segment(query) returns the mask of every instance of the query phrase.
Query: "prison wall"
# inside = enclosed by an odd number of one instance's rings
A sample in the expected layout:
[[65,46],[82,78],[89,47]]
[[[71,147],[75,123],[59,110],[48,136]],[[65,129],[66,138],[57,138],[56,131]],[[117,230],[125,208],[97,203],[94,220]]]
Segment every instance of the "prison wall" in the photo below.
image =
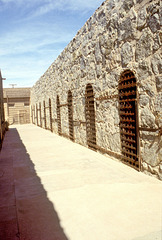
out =
[[[136,87],[136,94],[135,99],[136,103],[137,141],[138,152],[136,153],[139,160],[139,170],[155,176],[162,179],[162,165],[161,161],[162,157],[161,139],[162,117],[162,79],[161,75],[162,71],[162,62],[160,53],[161,49],[162,33],[161,34],[162,14],[159,0],[107,0],[100,6],[85,24],[53,63],[34,85],[31,91],[31,105],[32,121],[36,124],[52,131],[56,133],[69,138],[69,115],[72,111],[72,122],[70,123],[73,128],[74,141],[84,146],[88,147],[87,119],[86,118],[87,111],[92,111],[96,119],[91,124],[92,135],[95,134],[91,143],[94,150],[104,152],[116,157],[121,160],[123,155],[121,132],[121,112],[119,104],[120,97],[119,84],[121,78],[121,74],[126,70],[134,76]],[[69,90],[72,96],[72,105],[69,109],[68,94]],[[89,94],[92,101],[87,100],[86,91],[86,86],[89,86]],[[51,124],[50,121],[49,98],[51,102]],[[86,110],[86,100],[90,106],[90,110]],[[125,111],[125,115],[130,114]],[[129,95],[129,91],[125,94]]]

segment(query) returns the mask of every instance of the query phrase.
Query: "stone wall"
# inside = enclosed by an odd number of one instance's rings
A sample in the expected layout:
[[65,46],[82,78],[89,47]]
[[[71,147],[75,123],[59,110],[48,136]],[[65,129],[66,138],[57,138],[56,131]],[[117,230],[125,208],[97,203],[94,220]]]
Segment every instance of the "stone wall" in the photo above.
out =
[[[56,98],[59,96],[60,103],[61,125],[61,131],[64,136],[69,136],[69,131],[67,98],[69,89],[72,93],[73,105],[74,141],[87,147],[87,141],[85,111],[85,92],[87,84],[91,84],[93,88],[95,105],[95,113],[96,145],[105,150],[110,154],[114,153],[119,159],[122,154],[121,149],[119,105],[118,92],[118,88],[120,76],[124,70],[128,69],[134,73],[137,81],[137,94],[139,130],[139,148],[140,170],[156,176],[161,179],[162,177],[162,163],[159,162],[162,158],[161,137],[162,117],[162,61],[160,56],[162,36],[160,29],[162,22],[162,13],[160,4],[160,0],[148,1],[150,0],[108,0],[103,3],[79,31],[73,39],[33,87],[31,93],[31,105],[33,109],[37,104],[41,103],[42,115],[42,122],[44,121],[43,102],[44,100],[48,106],[49,97],[51,99],[52,115],[52,131],[58,133],[58,122]],[[48,107],[46,110],[47,118],[47,128],[50,128],[49,115]],[[33,115],[33,122],[36,121]]]

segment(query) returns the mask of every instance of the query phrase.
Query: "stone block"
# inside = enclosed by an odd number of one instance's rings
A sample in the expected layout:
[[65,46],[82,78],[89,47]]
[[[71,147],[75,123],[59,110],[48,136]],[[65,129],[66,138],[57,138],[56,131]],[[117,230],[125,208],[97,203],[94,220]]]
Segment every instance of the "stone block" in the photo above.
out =
[[127,43],[124,43],[121,49],[121,54],[122,66],[125,67],[133,60],[133,50],[132,46],[129,42],[125,42]]
[[161,112],[162,108],[162,94],[160,91],[159,95],[158,93],[155,99],[155,109],[157,112]]
[[160,25],[162,25],[162,5],[159,9],[159,15]]
[[144,1],[145,0],[136,0],[136,2],[140,4],[140,3]]
[[149,103],[149,97],[147,95],[141,94],[139,99],[139,103],[141,107],[147,106]]
[[162,173],[162,164],[160,164],[159,167],[159,172]]
[[159,153],[158,143],[156,141],[155,142],[153,137],[152,141],[145,143],[144,148],[142,153],[142,157],[143,161],[152,166],[153,167],[157,166],[157,164],[158,166],[160,162],[159,155],[158,157]]
[[152,74],[151,68],[149,64],[149,62],[142,60],[144,61],[139,62],[139,68],[137,70],[140,80],[144,80],[153,75]]
[[160,4],[161,3],[156,2],[158,3],[154,3],[152,0],[152,3],[147,6],[147,13],[151,15],[152,15],[158,12],[158,8]]
[[84,57],[81,57],[80,60],[80,68],[81,70],[85,70],[86,66],[86,65]]
[[134,0],[123,0],[123,4],[122,7],[127,13],[134,5]]
[[156,79],[156,83],[157,91],[161,91],[162,89],[162,76],[156,76],[155,81]]
[[115,88],[119,85],[118,84],[119,79],[116,73],[112,71],[110,74],[106,74],[106,78],[104,82],[103,82],[105,90],[111,88],[109,89]]
[[157,127],[155,123],[155,117],[148,107],[145,107],[145,108],[141,110],[141,114],[140,119],[141,117],[141,123],[142,127],[155,128]]
[[110,11],[115,7],[117,1],[113,0],[109,0],[109,1],[104,3],[106,3],[107,10]]
[[157,33],[154,38],[153,50],[156,51],[160,48],[161,44],[160,39],[160,33]]
[[142,161],[142,166],[143,170],[148,170],[148,166],[147,163],[143,162]]
[[141,87],[142,91],[146,91],[144,92],[147,93],[148,96],[152,98],[153,96],[154,98],[155,94],[153,90],[153,86],[151,85],[150,84],[148,81],[144,81],[146,82],[142,82]]
[[128,18],[127,18],[121,22],[120,26],[119,24],[118,33],[118,40],[121,41],[126,41],[127,39],[131,40],[130,39],[134,38],[134,35],[136,31],[135,24],[134,26],[133,22],[129,16]]
[[162,60],[159,54],[155,54],[152,59],[151,63],[153,71],[155,75],[158,75],[162,73]]
[[141,30],[143,27],[144,29],[144,27],[146,24],[147,15],[146,8],[145,7],[141,9],[138,14],[137,23],[137,28]]
[[139,40],[136,45],[136,49],[135,53],[136,61],[139,61],[144,59],[151,55],[152,51],[153,39],[151,34],[148,30],[144,30]]
[[152,16],[149,17],[151,18],[149,18],[147,23],[148,25],[148,26],[153,33],[157,32],[160,28],[160,23],[159,16],[157,13]]
[[102,56],[99,42],[97,42],[95,48],[95,57],[97,64],[102,62]]

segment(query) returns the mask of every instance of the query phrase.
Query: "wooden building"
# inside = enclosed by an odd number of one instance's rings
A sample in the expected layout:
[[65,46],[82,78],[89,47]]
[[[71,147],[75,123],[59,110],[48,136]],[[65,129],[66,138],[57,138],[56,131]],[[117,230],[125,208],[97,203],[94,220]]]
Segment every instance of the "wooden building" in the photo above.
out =
[[9,125],[14,124],[23,124],[30,123],[30,88],[4,88],[3,92],[4,94],[4,107],[6,119],[8,121]]

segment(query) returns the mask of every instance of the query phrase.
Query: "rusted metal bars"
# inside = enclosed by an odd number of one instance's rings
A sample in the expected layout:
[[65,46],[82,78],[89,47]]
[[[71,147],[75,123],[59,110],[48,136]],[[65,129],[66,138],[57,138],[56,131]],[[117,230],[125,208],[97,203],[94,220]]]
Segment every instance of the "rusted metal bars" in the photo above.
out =
[[108,95],[108,93],[104,93],[106,94],[100,96],[97,98],[95,98],[95,100],[100,101],[107,100],[115,98],[118,98],[118,94],[112,95]]
[[86,88],[85,97],[85,111],[86,125],[87,143],[88,147],[94,150],[96,150],[96,134],[95,117],[94,99],[93,89],[91,84],[87,84]]
[[37,126],[39,126],[38,121],[38,107],[36,103],[36,116]]
[[50,123],[50,131],[53,132],[52,119],[52,114],[51,103],[51,99],[49,97],[49,109]]
[[39,111],[40,123],[40,127],[42,127],[42,119],[41,106],[41,101],[39,104]]
[[74,131],[73,116],[73,106],[72,95],[71,91],[68,91],[68,101],[67,99],[68,103],[68,113],[69,127],[69,136],[70,140],[74,141]]
[[120,123],[120,132],[121,140],[122,156],[122,160],[126,163],[137,169],[141,168],[140,167],[139,156],[139,136],[138,119],[137,98],[137,86],[136,79],[133,72],[126,70],[121,75],[119,82],[119,101]]
[[43,101],[44,111],[44,128],[47,129],[46,116],[46,106],[45,101]]
[[62,135],[61,124],[61,120],[60,107],[60,102],[58,94],[57,96],[57,103],[56,101],[57,107],[57,118],[58,130],[58,134],[61,135]]

